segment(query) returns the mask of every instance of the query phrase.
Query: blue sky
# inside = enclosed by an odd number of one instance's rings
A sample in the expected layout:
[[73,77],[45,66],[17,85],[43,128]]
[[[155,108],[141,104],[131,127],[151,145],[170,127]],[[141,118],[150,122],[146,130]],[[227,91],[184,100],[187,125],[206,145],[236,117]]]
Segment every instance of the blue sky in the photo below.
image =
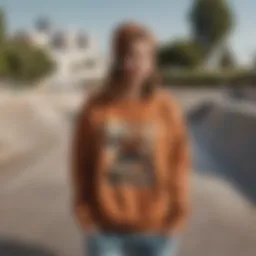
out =
[[[11,31],[21,28],[27,28],[32,26],[34,19],[40,15],[47,15],[59,26],[64,28],[69,27],[70,29],[83,28],[90,34],[100,42],[100,46],[105,50],[107,47],[111,31],[118,22],[129,19],[135,20],[145,24],[151,28],[161,41],[170,40],[175,38],[189,35],[189,24],[187,18],[187,13],[193,0],[0,0],[0,7],[5,7],[7,11],[8,17],[9,27]],[[255,31],[256,19],[256,0],[226,0],[229,1],[237,16],[237,21],[236,28],[232,35],[231,40],[232,47],[242,63],[246,63],[250,62],[250,57],[256,54],[256,35]]]

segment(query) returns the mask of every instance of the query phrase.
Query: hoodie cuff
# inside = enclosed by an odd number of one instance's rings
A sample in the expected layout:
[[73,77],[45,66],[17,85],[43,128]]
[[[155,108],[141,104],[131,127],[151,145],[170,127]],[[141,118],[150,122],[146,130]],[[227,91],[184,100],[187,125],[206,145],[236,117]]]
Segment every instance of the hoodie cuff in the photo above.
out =
[[88,206],[83,204],[78,204],[77,206],[76,204],[74,211],[75,209],[75,217],[78,224],[84,229],[92,229],[95,225],[94,226],[94,221],[92,215]]
[[188,213],[188,209],[183,208],[181,207],[177,207],[175,211],[169,217],[166,223],[165,229],[167,233],[172,234],[178,234],[183,231],[187,223]]

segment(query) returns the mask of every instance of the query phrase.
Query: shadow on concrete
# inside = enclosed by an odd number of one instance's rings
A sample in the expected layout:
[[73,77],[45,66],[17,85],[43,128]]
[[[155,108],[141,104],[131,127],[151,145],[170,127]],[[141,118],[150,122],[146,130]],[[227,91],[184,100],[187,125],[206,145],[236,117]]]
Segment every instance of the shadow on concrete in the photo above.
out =
[[191,111],[187,114],[187,118],[188,122],[198,122],[202,121],[207,117],[214,106],[213,102],[206,101],[206,102],[201,103],[200,105]]
[[232,109],[226,108],[225,106],[213,105],[209,104],[201,104],[196,110],[190,113],[187,117],[189,127],[192,140],[192,146],[194,154],[194,166],[196,170],[210,173],[226,179],[232,183],[252,204],[256,205],[256,190],[255,181],[256,183],[255,169],[256,135],[255,137],[256,121],[255,117],[238,112]]
[[59,256],[54,252],[52,251],[36,245],[26,244],[20,241],[8,240],[0,240],[0,255],[3,256]]

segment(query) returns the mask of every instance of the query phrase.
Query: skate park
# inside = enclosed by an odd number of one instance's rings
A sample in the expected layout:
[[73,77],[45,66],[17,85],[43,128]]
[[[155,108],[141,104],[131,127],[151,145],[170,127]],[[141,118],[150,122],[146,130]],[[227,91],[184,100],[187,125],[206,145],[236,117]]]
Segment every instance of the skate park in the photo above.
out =
[[[0,254],[11,256],[10,252],[19,252],[18,255],[45,256],[57,255],[78,256],[82,254],[84,244],[81,238],[81,232],[76,225],[72,217],[69,186],[69,148],[75,116],[85,95],[80,92],[72,93],[65,93],[53,95],[46,92],[24,93],[17,96],[10,93],[2,93],[0,98],[1,110],[0,115],[5,125],[1,125],[1,175],[0,198],[1,202],[0,237]],[[189,128],[193,158],[193,166],[191,184],[192,213],[187,230],[183,236],[179,251],[179,256],[194,255],[220,255],[227,256],[254,255],[256,227],[255,210],[255,172],[256,162],[254,156],[256,148],[256,127],[255,104],[252,100],[243,99],[238,101],[222,91],[194,91],[173,89],[172,93],[176,96],[184,112]]]

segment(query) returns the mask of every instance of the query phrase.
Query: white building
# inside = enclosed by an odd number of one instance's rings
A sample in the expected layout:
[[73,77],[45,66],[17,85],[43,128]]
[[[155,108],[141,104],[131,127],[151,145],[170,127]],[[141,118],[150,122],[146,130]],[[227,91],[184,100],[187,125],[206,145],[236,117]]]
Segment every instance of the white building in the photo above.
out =
[[55,86],[71,86],[78,85],[87,81],[94,81],[100,79],[105,75],[106,63],[100,52],[96,42],[83,31],[79,30],[77,31],[61,30],[51,25],[51,23],[46,19],[39,19],[36,23],[33,29],[26,31],[20,32],[21,36],[25,36],[31,42],[47,49],[53,59],[56,63],[56,70],[53,75],[47,78],[45,82],[52,84]]

